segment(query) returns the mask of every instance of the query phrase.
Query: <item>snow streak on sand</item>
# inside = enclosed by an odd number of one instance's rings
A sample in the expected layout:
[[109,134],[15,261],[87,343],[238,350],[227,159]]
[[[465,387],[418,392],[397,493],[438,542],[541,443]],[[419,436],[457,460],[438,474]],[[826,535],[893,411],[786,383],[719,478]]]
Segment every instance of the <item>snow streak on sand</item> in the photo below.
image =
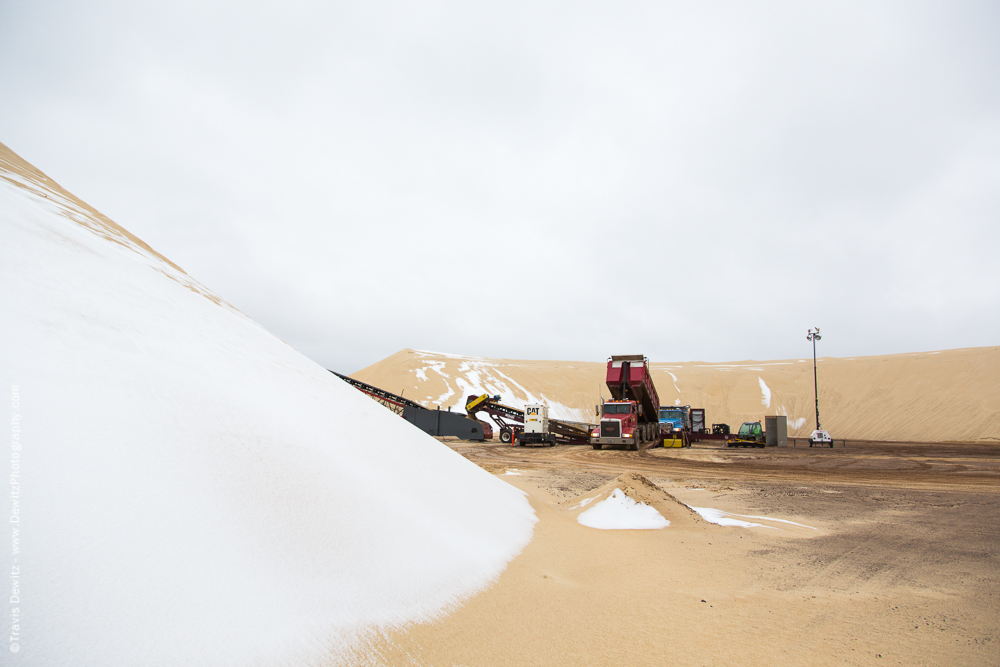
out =
[[54,191],[55,185],[0,145],[0,304],[6,323],[0,330],[0,383],[20,388],[25,470],[23,500],[26,628],[21,646],[31,665],[289,665],[350,663],[361,639],[380,629],[433,618],[488,584],[531,539],[535,516],[523,494],[435,441],[293,350],[148,249]]
[[[673,372],[667,371],[672,379],[674,389],[680,394],[680,390],[677,384],[678,380],[677,381],[677,377]],[[680,403],[679,399],[676,398],[678,406]]]
[[777,411],[777,415],[785,415],[787,418],[787,427],[790,433],[791,432],[804,426],[806,422],[806,418],[793,418],[793,416],[789,414],[785,406],[781,405]]
[[619,489],[615,489],[609,497],[580,514],[577,519],[580,524],[593,528],[604,529],[659,529],[669,526],[670,522],[661,515],[655,508],[642,503],[638,503]]
[[761,400],[762,404],[765,408],[769,408],[771,403],[771,391],[765,382],[761,377],[758,377],[760,387],[762,394],[762,398]]

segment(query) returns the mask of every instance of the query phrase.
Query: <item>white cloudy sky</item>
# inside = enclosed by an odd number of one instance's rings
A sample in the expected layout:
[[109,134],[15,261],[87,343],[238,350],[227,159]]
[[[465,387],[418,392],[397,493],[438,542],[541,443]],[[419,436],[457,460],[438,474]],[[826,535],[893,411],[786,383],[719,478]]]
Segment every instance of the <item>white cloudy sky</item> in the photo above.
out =
[[821,354],[851,356],[999,344],[1000,322],[1000,3],[985,2],[601,2],[550,0],[487,2],[273,2],[0,0],[0,141],[165,254],[241,310],[320,363],[349,373],[405,347],[502,357],[604,360],[609,354],[641,352],[658,361],[794,358],[810,353],[806,328],[822,326]]

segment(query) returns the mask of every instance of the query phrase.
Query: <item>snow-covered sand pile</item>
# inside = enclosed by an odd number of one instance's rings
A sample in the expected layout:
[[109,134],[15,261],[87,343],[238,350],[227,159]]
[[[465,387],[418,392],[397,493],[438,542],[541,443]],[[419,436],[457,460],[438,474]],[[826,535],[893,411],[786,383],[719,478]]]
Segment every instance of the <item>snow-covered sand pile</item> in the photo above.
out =
[[22,450],[19,454],[21,657],[33,665],[300,665],[348,661],[360,638],[379,628],[430,618],[489,583],[531,538],[535,516],[523,494],[450,451],[282,343],[116,225],[70,195],[0,144],[0,299],[4,314],[0,359],[4,391],[18,391]]
[[644,503],[637,502],[616,488],[610,496],[579,515],[577,519],[580,524],[594,528],[607,530],[626,529],[641,530],[665,528],[670,525],[670,521],[665,519],[656,509]]
[[561,502],[562,506],[571,511],[582,510],[577,517],[578,522],[589,527],[605,529],[655,529],[670,526],[684,528],[704,524],[696,512],[639,473],[628,472],[585,495]]

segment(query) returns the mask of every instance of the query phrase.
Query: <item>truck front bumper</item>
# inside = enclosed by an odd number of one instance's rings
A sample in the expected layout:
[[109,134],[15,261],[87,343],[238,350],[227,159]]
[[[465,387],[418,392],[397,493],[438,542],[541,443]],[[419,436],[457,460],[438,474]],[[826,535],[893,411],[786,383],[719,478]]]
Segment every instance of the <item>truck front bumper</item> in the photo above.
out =
[[622,438],[603,437],[599,438],[591,438],[590,440],[591,444],[610,445],[629,445],[633,444],[634,440],[633,438]]

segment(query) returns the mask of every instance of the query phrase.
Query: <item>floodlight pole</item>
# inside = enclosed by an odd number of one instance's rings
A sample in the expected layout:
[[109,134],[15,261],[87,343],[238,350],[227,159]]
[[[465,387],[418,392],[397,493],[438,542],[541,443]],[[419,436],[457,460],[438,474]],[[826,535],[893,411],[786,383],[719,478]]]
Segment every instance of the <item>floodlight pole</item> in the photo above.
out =
[[821,339],[820,330],[817,326],[814,330],[809,328],[806,339],[811,341],[813,346],[814,368],[814,382],[816,421],[816,431],[821,429],[819,414],[818,399],[818,382],[817,369],[816,346],[816,341]]

